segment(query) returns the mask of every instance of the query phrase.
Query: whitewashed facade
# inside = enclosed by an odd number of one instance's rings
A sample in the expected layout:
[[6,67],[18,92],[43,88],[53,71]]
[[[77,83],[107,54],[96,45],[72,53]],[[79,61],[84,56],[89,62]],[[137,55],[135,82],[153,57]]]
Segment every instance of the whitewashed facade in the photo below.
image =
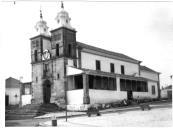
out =
[[[76,41],[76,30],[71,26],[70,22],[71,18],[69,16],[68,12],[65,11],[62,3],[61,10],[56,16],[57,28],[50,31],[50,34],[48,34],[48,28],[46,23],[43,19],[42,14],[38,23],[42,25],[36,25],[38,34],[37,36],[31,38],[31,53],[32,75],[33,101],[36,103],[48,103],[65,104],[67,98],[68,109],[85,109],[87,105],[91,104],[95,104],[110,103],[118,101],[125,99],[140,98],[159,98],[159,73],[152,70],[148,68],[141,65],[141,61],[132,58],[126,55],[119,53],[109,51],[89,45]],[[74,68],[74,74],[68,75],[68,66]],[[82,73],[76,73],[75,70],[76,68],[79,72],[81,69]],[[45,32],[43,31],[45,28]]]

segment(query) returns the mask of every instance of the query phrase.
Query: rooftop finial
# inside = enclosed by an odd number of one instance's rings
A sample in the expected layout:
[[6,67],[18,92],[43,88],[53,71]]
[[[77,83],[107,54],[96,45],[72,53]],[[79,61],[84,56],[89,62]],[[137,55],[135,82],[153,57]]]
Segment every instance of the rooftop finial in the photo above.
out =
[[64,9],[63,1],[61,1],[61,8]]
[[40,11],[40,19],[43,19],[42,12],[41,8]]

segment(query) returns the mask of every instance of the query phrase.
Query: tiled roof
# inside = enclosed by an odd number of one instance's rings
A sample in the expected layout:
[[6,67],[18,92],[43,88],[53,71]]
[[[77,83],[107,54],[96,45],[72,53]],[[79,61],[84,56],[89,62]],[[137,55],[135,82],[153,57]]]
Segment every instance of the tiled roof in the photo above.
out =
[[89,45],[79,42],[77,42],[77,45],[80,47],[88,49],[95,51],[96,51],[109,55],[117,57],[123,59],[132,61],[138,63],[142,61],[140,61],[135,59],[123,54],[110,51],[99,48]]
[[165,89],[172,89],[172,85],[170,85],[164,88]]
[[161,74],[159,72],[155,71],[154,70],[149,68],[145,66],[140,66],[140,70],[144,70],[150,72],[158,73]]
[[14,78],[10,77],[5,80],[6,88],[19,88],[20,86],[20,81]]

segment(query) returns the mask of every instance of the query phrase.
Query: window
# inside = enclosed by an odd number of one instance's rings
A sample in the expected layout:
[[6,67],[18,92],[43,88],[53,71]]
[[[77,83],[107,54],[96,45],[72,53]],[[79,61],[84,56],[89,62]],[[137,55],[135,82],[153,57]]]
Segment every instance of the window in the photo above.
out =
[[121,65],[121,74],[125,74],[124,65]]
[[39,47],[39,42],[40,41],[36,40],[36,47]]
[[43,77],[46,77],[48,72],[48,64],[44,64],[43,67]]
[[116,72],[114,70],[114,64],[112,63],[110,63],[110,72],[112,73]]
[[38,77],[36,77],[36,84],[38,81]]
[[58,80],[60,78],[60,74],[58,72],[57,77]]
[[56,56],[59,56],[59,44],[56,44]]
[[49,71],[48,70],[48,64],[45,64],[45,72]]
[[96,70],[101,70],[100,61],[98,60],[96,60]]
[[[101,89],[103,90],[107,90],[108,88],[108,78],[106,77],[102,77],[100,81],[101,81]],[[99,85],[99,84],[98,83],[98,85]]]
[[75,60],[73,60],[73,63],[74,67],[77,67],[77,61]]
[[37,55],[37,50],[35,50],[34,53],[35,62],[39,61],[38,60]]
[[75,82],[75,89],[83,89],[83,79],[82,75],[77,75],[79,76],[74,76]]
[[121,91],[126,91],[125,79],[120,79],[120,87]]
[[137,91],[136,82],[135,80],[132,80],[132,89],[133,91]]
[[126,89],[127,91],[131,91],[131,80],[126,80]]
[[141,92],[141,82],[139,81],[137,81],[137,92]]
[[89,75],[89,89],[105,90],[116,90],[117,89],[116,84],[116,78],[106,77],[101,76],[97,76]]
[[141,82],[142,88],[143,93],[144,92],[148,92],[147,82],[143,81]]
[[109,83],[108,90],[116,90],[116,79],[114,78],[109,78]]
[[71,54],[72,50],[72,45],[70,44],[68,44],[68,55],[71,56],[72,52]]
[[145,81],[140,81],[125,79],[120,79],[120,87],[121,91],[128,91],[143,92],[147,92],[148,90],[147,82]]
[[152,86],[152,93],[154,96],[155,92],[155,86]]
[[89,75],[89,89],[93,89],[94,83],[94,77],[95,76]]

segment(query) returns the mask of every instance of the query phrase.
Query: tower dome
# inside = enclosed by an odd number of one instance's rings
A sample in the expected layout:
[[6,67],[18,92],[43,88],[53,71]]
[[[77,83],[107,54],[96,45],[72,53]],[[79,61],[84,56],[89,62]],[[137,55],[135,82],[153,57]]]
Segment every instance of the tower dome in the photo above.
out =
[[42,12],[40,9],[40,21],[37,22],[35,26],[35,28],[37,32],[39,35],[43,35],[48,36],[49,35],[48,31],[48,27],[46,21],[43,20]]
[[64,10],[64,6],[62,1],[61,6],[61,10],[57,15],[55,19],[56,20],[58,24],[58,28],[61,27],[66,27],[70,29],[75,29],[73,28],[72,27],[70,23],[71,18],[69,16],[68,12]]

